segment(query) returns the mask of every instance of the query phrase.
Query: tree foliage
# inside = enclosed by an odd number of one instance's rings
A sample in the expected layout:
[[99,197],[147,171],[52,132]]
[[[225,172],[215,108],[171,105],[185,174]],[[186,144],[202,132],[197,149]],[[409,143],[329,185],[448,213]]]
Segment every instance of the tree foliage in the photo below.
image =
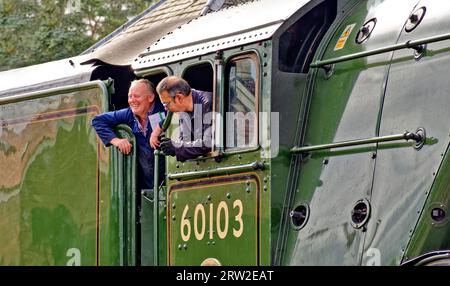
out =
[[84,51],[100,39],[106,36],[133,17],[137,15],[157,1],[125,0],[0,0],[0,71],[61,59],[77,55]]

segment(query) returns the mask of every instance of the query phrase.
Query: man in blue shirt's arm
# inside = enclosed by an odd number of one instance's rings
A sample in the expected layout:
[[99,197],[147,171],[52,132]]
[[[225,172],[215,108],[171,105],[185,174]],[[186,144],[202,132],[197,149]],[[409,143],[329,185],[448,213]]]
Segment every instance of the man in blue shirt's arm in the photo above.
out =
[[[132,146],[128,139],[121,139],[117,137],[114,131],[115,127],[120,124],[127,124],[131,129],[136,139],[137,147],[138,169],[138,188],[143,189],[153,189],[154,151],[149,142],[153,127],[157,126],[160,120],[165,117],[164,106],[157,100],[153,84],[149,81],[145,79],[140,79],[132,82],[129,90],[128,101],[130,107],[116,111],[104,113],[97,116],[92,120],[92,125],[105,146],[115,145],[124,155],[131,153]],[[164,161],[161,157],[160,164],[160,183],[164,177]]]

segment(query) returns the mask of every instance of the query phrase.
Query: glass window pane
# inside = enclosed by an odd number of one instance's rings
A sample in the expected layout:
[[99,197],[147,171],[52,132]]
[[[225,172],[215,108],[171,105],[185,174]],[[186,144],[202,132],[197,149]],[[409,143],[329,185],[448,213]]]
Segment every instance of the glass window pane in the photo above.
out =
[[240,58],[230,62],[227,68],[228,87],[226,95],[226,140],[226,150],[238,150],[252,148],[257,146],[258,137],[257,126],[257,96],[256,92],[257,84],[257,67],[253,58]]

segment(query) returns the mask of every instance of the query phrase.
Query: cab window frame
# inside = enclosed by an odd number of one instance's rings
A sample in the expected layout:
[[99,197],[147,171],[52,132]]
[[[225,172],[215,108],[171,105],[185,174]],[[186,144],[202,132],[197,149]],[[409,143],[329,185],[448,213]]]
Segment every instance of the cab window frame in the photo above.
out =
[[[231,55],[224,60],[223,81],[223,98],[222,103],[224,104],[223,108],[224,114],[222,114],[222,123],[223,129],[222,133],[223,139],[222,153],[225,155],[229,155],[253,152],[260,149],[260,134],[259,130],[260,124],[259,120],[261,84],[261,60],[258,51],[254,50],[248,50],[243,52]],[[227,135],[226,137],[228,123],[226,113],[229,112],[229,105],[228,101],[229,97],[230,71],[229,67],[230,63],[246,59],[250,59],[254,65],[255,69],[254,85],[255,89],[254,106],[254,110],[256,117],[254,127],[256,130],[255,134],[256,138],[255,146],[241,147],[227,147]]]

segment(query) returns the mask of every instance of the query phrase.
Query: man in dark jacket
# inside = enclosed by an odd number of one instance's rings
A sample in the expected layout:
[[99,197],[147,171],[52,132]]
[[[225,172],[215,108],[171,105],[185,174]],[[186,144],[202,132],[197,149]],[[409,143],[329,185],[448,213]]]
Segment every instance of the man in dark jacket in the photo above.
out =
[[151,136],[150,143],[153,148],[161,147],[161,149],[166,155],[175,156],[178,161],[183,161],[207,154],[211,151],[212,137],[212,93],[193,89],[189,85],[184,79],[176,76],[169,76],[160,81],[157,87],[157,91],[166,110],[179,113],[180,127],[180,142],[175,142],[168,138],[163,138],[160,143],[159,136],[162,132],[161,126],[157,126]]
[[[138,170],[138,187],[141,189],[153,189],[154,173],[153,175],[154,165],[154,149],[150,146],[149,141],[153,128],[159,124],[165,116],[164,107],[156,98],[154,88],[152,83],[145,79],[140,79],[132,82],[129,90],[128,101],[130,107],[116,111],[104,113],[97,116],[92,120],[92,124],[105,146],[115,145],[123,154],[130,154],[132,146],[128,139],[121,139],[116,136],[114,129],[118,124],[126,124],[131,128],[136,140],[137,148]],[[161,157],[160,164],[160,182],[163,178],[164,174],[164,161]]]

